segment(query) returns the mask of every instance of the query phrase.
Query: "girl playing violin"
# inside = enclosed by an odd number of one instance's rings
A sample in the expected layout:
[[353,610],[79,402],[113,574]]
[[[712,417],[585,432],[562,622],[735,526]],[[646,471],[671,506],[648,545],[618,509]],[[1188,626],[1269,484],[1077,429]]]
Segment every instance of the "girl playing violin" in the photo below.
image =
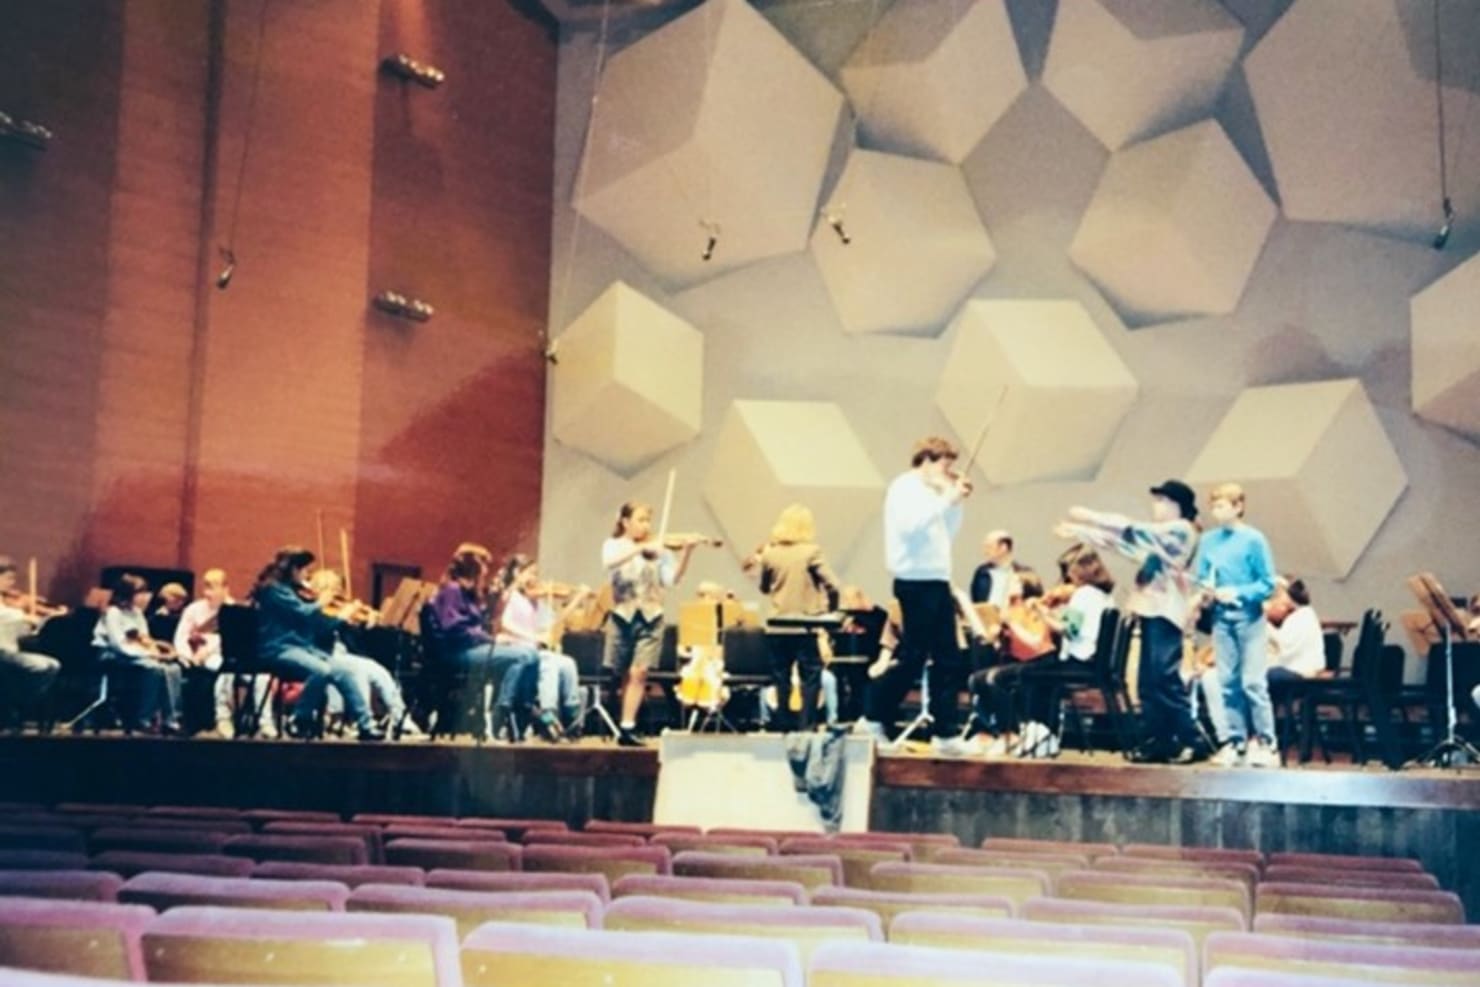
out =
[[93,644],[104,662],[114,662],[137,669],[143,682],[135,708],[125,714],[125,730],[147,732],[153,729],[156,713],[160,718],[160,731],[166,735],[178,734],[180,728],[181,696],[181,670],[171,647],[150,637],[145,611],[154,595],[145,580],[134,574],[123,574],[115,583],[109,605],[95,626]]
[[24,601],[16,591],[17,566],[9,557],[0,557],[0,683],[7,697],[14,697],[13,702],[26,702],[40,697],[50,689],[60,670],[60,661],[50,656],[26,652],[21,649],[21,638],[35,631],[41,619],[23,608]]
[[[508,589],[499,624],[498,641],[535,647],[539,656],[536,726],[545,738],[553,741],[567,736],[579,726],[581,703],[578,669],[574,658],[558,651],[552,630],[585,603],[591,592],[588,587],[566,587],[540,582],[538,563],[523,554],[513,554],[505,562],[501,571],[501,581]],[[565,600],[563,609],[556,614],[551,602],[557,595]]]
[[[330,655],[331,664],[345,666],[356,681],[361,692],[370,700],[379,702],[390,734],[397,740],[404,734],[418,736],[422,731],[406,713],[406,706],[400,687],[391,671],[378,661],[354,652],[360,628],[373,626],[378,623],[379,613],[362,601],[345,599],[343,577],[334,569],[318,569],[310,579],[310,588],[322,599],[327,599],[326,612],[339,618],[339,624],[321,638],[320,643]],[[329,698],[330,713],[335,711],[332,694]]]
[[679,581],[688,567],[695,542],[686,540],[677,554],[657,544],[654,538],[652,510],[647,504],[629,501],[621,506],[614,529],[602,548],[602,563],[607,572],[612,593],[612,611],[606,629],[604,664],[619,680],[624,680],[618,743],[623,746],[642,746],[636,735],[636,719],[645,693],[647,673],[659,660],[663,628],[663,599],[665,590]]

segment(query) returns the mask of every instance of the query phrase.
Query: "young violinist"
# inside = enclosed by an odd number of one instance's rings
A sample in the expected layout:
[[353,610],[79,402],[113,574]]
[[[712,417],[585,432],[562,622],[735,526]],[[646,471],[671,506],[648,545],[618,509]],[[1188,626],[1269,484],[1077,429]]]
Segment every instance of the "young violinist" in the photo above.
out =
[[[401,689],[391,671],[379,662],[350,650],[359,648],[358,634],[362,628],[374,626],[378,621],[379,613],[358,600],[347,600],[344,595],[344,581],[338,571],[320,568],[309,579],[310,588],[321,598],[329,599],[328,612],[339,617],[340,623],[319,642],[330,655],[331,664],[345,666],[357,682],[361,691],[372,703],[378,702],[383,712],[384,729],[396,740],[403,735],[419,736],[421,730],[406,713],[406,706]],[[328,710],[336,713],[335,689],[328,697]]]
[[622,504],[611,536],[602,545],[602,562],[609,578],[612,595],[612,610],[606,629],[604,664],[623,684],[618,742],[621,746],[642,746],[636,734],[636,719],[645,693],[647,674],[659,659],[663,628],[663,601],[665,590],[680,581],[690,562],[694,543],[686,540],[677,554],[658,544],[654,537],[652,509],[644,503],[630,502]]
[[60,670],[60,661],[50,656],[27,652],[21,650],[21,639],[38,628],[40,620],[25,610],[25,602],[16,591],[18,572],[16,564],[8,557],[0,557],[0,688],[17,705],[38,699],[52,687]]
[[252,594],[259,611],[259,655],[268,668],[305,684],[287,727],[291,736],[308,738],[319,734],[319,717],[326,703],[328,685],[333,684],[344,700],[348,720],[355,724],[361,741],[382,741],[385,735],[374,722],[365,691],[349,667],[331,662],[331,654],[320,645],[323,636],[334,632],[341,622],[325,612],[330,599],[313,591],[305,582],[316,557],[311,551],[297,546],[284,546],[260,573]]
[[[581,707],[579,675],[575,659],[559,651],[553,636],[554,629],[586,602],[591,593],[588,587],[558,587],[540,582],[538,562],[522,554],[513,554],[503,564],[500,581],[508,588],[499,622],[498,642],[535,647],[539,656],[536,726],[547,740],[559,740],[579,726]],[[551,603],[561,589],[564,607],[558,614]]]
[[[186,605],[180,613],[174,636],[174,648],[185,666],[219,673],[223,660],[218,623],[221,607],[232,602],[226,573],[221,568],[212,568],[203,573],[199,598]],[[214,686],[214,730],[217,735],[228,739],[234,736],[233,709],[233,676],[218,676]],[[270,684],[266,676],[254,676],[254,702],[260,706]],[[276,726],[268,719],[259,728],[259,735],[276,738]]]
[[93,640],[102,660],[132,667],[139,672],[142,683],[135,708],[124,712],[126,731],[153,731],[155,716],[159,716],[159,730],[166,735],[177,735],[180,729],[181,669],[170,646],[151,638],[145,613],[153,594],[145,580],[134,574],[125,574],[119,577],[113,588],[110,603],[95,626]]
[[[772,529],[770,540],[742,562],[742,569],[758,579],[760,590],[769,596],[771,616],[803,616],[824,614],[838,609],[840,583],[816,542],[815,518],[808,507],[794,503],[783,510]],[[823,665],[816,632],[805,628],[767,628],[767,640],[771,654],[771,679],[779,699],[790,694],[794,665],[801,683],[801,708],[793,723],[788,704],[781,703],[777,718],[780,729],[810,730],[813,726],[821,684]]]

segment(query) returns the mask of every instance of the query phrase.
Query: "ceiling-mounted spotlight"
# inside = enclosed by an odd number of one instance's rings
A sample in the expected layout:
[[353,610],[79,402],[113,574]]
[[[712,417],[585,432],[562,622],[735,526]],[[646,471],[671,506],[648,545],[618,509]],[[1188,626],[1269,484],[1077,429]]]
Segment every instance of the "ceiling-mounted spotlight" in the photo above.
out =
[[436,312],[431,305],[423,301],[403,295],[397,292],[387,290],[376,295],[372,301],[374,307],[388,314],[421,322],[427,322]]
[[45,150],[54,136],[53,132],[43,125],[13,117],[0,111],[0,140],[8,140],[36,150]]
[[851,244],[852,240],[845,227],[841,210],[834,212],[830,211],[824,214],[824,219],[837,235],[842,244],[846,246]]
[[441,85],[446,79],[445,73],[434,66],[422,63],[404,53],[397,53],[384,58],[380,64],[381,72],[402,80],[414,82],[426,88],[434,89]]
[[1433,249],[1440,252],[1447,246],[1452,230],[1454,215],[1454,211],[1451,199],[1446,195],[1442,201],[1443,222],[1432,242]]
[[216,278],[216,287],[220,290],[225,290],[231,282],[236,268],[236,259],[231,247],[218,247],[223,266]]
[[720,227],[716,222],[701,220],[699,225],[707,234],[706,242],[700,258],[705,262],[709,262],[713,256],[719,239]]

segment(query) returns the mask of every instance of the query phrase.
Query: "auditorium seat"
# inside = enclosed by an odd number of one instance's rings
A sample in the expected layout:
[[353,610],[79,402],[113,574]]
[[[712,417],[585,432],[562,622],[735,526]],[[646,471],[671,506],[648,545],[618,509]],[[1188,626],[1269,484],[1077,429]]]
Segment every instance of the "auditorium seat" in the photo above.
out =
[[426,886],[430,887],[476,891],[588,891],[596,895],[605,904],[611,900],[612,892],[606,876],[598,873],[529,872],[525,871],[475,871],[452,869],[432,869],[426,875]]
[[1465,985],[1471,987],[1480,982],[1480,951],[1426,948],[1416,946],[1291,939],[1250,933],[1215,933],[1207,938],[1204,948],[1204,970],[1210,971],[1223,967],[1270,969],[1309,975],[1343,977],[1361,981]]
[[589,820],[582,829],[587,832],[609,832],[643,836],[646,840],[661,833],[682,833],[701,834],[701,827],[689,825]]
[[1248,927],[1247,917],[1235,908],[1202,906],[1126,904],[1056,898],[1037,898],[1029,901],[1022,907],[1021,916],[1032,921],[1075,925],[1092,924],[1184,929],[1200,943],[1211,933],[1217,931],[1246,931]]
[[1392,888],[1403,888],[1415,890],[1440,890],[1439,883],[1434,876],[1425,872],[1395,871],[1371,871],[1330,868],[1299,867],[1288,865],[1277,865],[1266,868],[1263,879],[1275,883],[1322,884]]
[[740,836],[756,836],[773,839],[779,842],[791,838],[818,838],[825,835],[819,831],[813,830],[774,830],[758,828],[732,827],[717,827],[704,830],[707,835],[723,837]]
[[1249,849],[1185,846],[1172,846],[1160,844],[1130,843],[1123,847],[1121,853],[1126,856],[1185,861],[1248,864],[1258,869],[1264,866],[1265,856],[1261,851]]
[[31,870],[73,870],[86,869],[88,865],[88,857],[82,852],[46,850],[0,849],[0,871]]
[[0,965],[128,980],[143,980],[143,970],[140,937],[155,912],[144,906],[103,902],[18,898],[9,898],[0,909]]
[[61,827],[85,834],[96,829],[114,827],[125,827],[133,825],[142,817],[135,816],[74,813],[61,813],[51,812],[18,814],[4,821],[3,825]]
[[98,829],[88,837],[89,850],[94,854],[111,851],[220,855],[231,836],[219,833],[197,830],[158,829],[140,826],[136,827]]
[[502,842],[511,842],[503,830],[481,829],[454,826],[449,824],[428,824],[392,823],[384,826],[381,830],[383,843],[399,838],[427,839],[449,841],[461,841],[476,840]]
[[916,833],[870,830],[872,831],[836,834],[831,838],[839,842],[854,842],[864,844],[876,843],[881,840],[891,843],[906,843],[912,847],[912,859],[919,861],[929,861],[937,852],[960,847],[960,840],[956,835],[947,833]]
[[23,870],[19,871],[0,871],[0,896],[115,902],[124,880],[116,874],[84,870]]
[[502,831],[512,840],[517,840],[527,831],[533,829],[549,830],[554,829],[569,829],[568,824],[561,820],[511,817],[465,817],[454,820],[454,824],[459,828],[488,829],[496,829]]
[[614,897],[647,896],[731,904],[803,905],[808,904],[808,893],[801,884],[792,881],[633,874],[621,878],[613,884],[612,893]]
[[[120,983],[127,983],[110,978],[104,979],[81,975],[23,970],[0,965],[0,983],[8,987],[119,987]],[[210,985],[177,983],[173,987],[213,987]]]
[[856,887],[868,887],[869,875],[874,864],[886,862],[910,862],[913,858],[913,847],[908,843],[881,839],[865,841],[844,841],[820,838],[790,838],[782,843],[780,850],[783,855],[803,855],[816,854],[835,855],[842,861],[845,885]]
[[1383,944],[1408,944],[1433,948],[1452,948],[1480,950],[1480,925],[1374,922],[1322,917],[1274,914],[1259,914],[1254,917],[1253,932],[1299,939],[1334,940]]
[[591,891],[484,891],[368,884],[350,892],[347,904],[348,911],[434,914],[450,917],[457,923],[460,937],[464,937],[480,925],[492,921],[588,929],[602,927],[603,902]]
[[1017,913],[1012,899],[1000,895],[961,893],[916,893],[877,891],[848,887],[820,888],[813,896],[813,904],[862,908],[875,912],[886,926],[897,916],[907,912],[961,914],[984,918],[1008,918]]
[[255,834],[228,838],[223,849],[227,855],[245,857],[260,862],[271,860],[293,861],[348,865],[368,864],[369,860],[364,840],[357,837],[279,835]]
[[199,905],[217,905],[230,907],[304,911],[343,911],[349,892],[346,886],[337,882],[258,879],[246,877],[216,877],[186,874],[147,872],[128,879],[119,890],[119,901],[147,905],[159,911],[182,906]]
[[808,987],[940,987],[977,987],[983,983],[1033,987],[1183,987],[1181,977],[1167,965],[1141,962],[1090,960],[1072,957],[1042,956],[1035,957],[993,956],[988,970],[981,956],[958,950],[878,944],[831,943],[819,948],[809,962]]
[[429,871],[437,868],[488,871],[519,870],[525,851],[517,845],[492,839],[446,840],[399,837],[388,840],[385,847],[385,862],[390,865],[416,867]]
[[980,848],[984,849],[1011,852],[1024,852],[1079,855],[1093,859],[1101,856],[1116,855],[1119,851],[1113,844],[1105,843],[1081,842],[1011,837],[988,836],[981,841]]
[[796,949],[790,942],[737,935],[676,934],[657,932],[638,934],[610,931],[583,931],[489,923],[472,932],[463,943],[462,964],[465,987],[506,987],[511,984],[544,984],[562,987],[720,987],[804,987],[803,969]]
[[384,826],[405,824],[410,825],[453,826],[456,821],[453,817],[424,814],[368,813],[357,813],[352,815],[348,821],[352,823]]
[[1423,872],[1424,868],[1419,860],[1411,858],[1386,857],[1300,852],[1273,852],[1268,855],[1267,866],[1289,866],[1370,871],[1390,871]]
[[[1063,853],[962,848],[944,850],[933,855],[930,863],[961,866],[988,867],[1024,868],[1043,871],[1053,877],[1070,871],[1090,869],[1092,865],[1090,856]],[[1094,859],[1104,860],[1116,858],[1103,856]]]
[[[114,820],[109,827],[133,830],[180,830],[204,832],[226,835],[244,835],[254,832],[253,826],[244,819],[194,819],[170,816],[157,817],[145,816],[136,816]],[[93,827],[94,831],[100,827]]]
[[1010,899],[1018,909],[1028,899],[1049,894],[1054,886],[1047,872],[1025,868],[998,868],[936,864],[902,863],[882,863],[874,866],[868,879],[871,890],[913,893],[958,893],[1001,896]]
[[883,927],[876,913],[862,909],[813,905],[805,908],[749,904],[739,905],[705,903],[643,896],[617,897],[605,912],[604,928],[615,931],[654,932],[692,932],[778,938],[795,944],[804,962],[823,943],[841,940],[858,943],[883,940]]
[[1265,881],[1256,888],[1255,912],[1342,918],[1369,921],[1437,923],[1462,923],[1466,920],[1460,898],[1450,892],[1326,885],[1290,884]]
[[78,802],[61,802],[52,807],[53,812],[70,815],[93,815],[130,816],[141,815],[148,811],[147,806],[130,803],[100,803]]
[[1164,965],[1175,971],[1184,987],[1197,987],[1200,970],[1199,950],[1191,935],[1184,930],[1081,925],[1050,925],[1029,921],[906,911],[889,923],[888,941],[902,945],[975,950],[1014,956],[1050,955],[1094,960],[1135,961]]
[[723,836],[694,833],[661,833],[653,836],[650,841],[651,845],[665,846],[673,853],[692,850],[704,852],[756,856],[776,855],[779,849],[777,841],[772,837],[739,835]]
[[1135,874],[1092,870],[1066,873],[1057,879],[1055,895],[1062,898],[1129,904],[1205,906],[1234,908],[1247,919],[1252,913],[1250,889],[1243,882],[1223,879],[1192,877],[1173,874]]
[[0,825],[0,850],[33,850],[78,853],[86,852],[85,836],[80,830],[66,826],[44,825]]
[[108,851],[93,856],[86,866],[90,869],[111,872],[127,878],[146,872],[176,873],[228,877],[246,877],[253,871],[254,863],[251,859],[218,855],[180,854],[127,851]]
[[697,851],[683,851],[674,856],[672,872],[680,876],[792,881],[800,884],[810,892],[822,886],[843,884],[844,874],[841,860],[835,855],[745,856]]
[[1343,977],[1328,977],[1289,973],[1275,970],[1258,970],[1242,968],[1223,968],[1211,972],[1203,981],[1203,987],[1368,987],[1370,981],[1355,980]]
[[422,869],[414,867],[376,865],[332,865],[301,862],[268,861],[254,865],[250,877],[280,880],[305,880],[334,881],[352,888],[371,883],[422,886],[425,882],[425,875]]
[[170,817],[194,820],[241,820],[243,810],[234,808],[203,806],[159,805],[146,808],[140,815],[147,817]]
[[574,846],[603,847],[621,847],[644,846],[649,843],[643,836],[632,834],[608,833],[545,829],[531,829],[524,832],[520,841],[525,845],[552,844]]
[[256,828],[260,828],[270,822],[279,821],[322,822],[339,822],[343,819],[338,813],[326,811],[315,810],[265,809],[247,809],[242,811],[242,818]]
[[381,827],[367,824],[289,820],[278,820],[265,823],[261,831],[264,835],[338,836],[359,838],[364,842],[369,864],[384,863],[383,834]]
[[143,932],[143,948],[148,979],[153,982],[212,982],[226,968],[237,983],[292,984],[307,987],[350,984],[407,987],[458,987],[460,983],[457,932],[452,920],[440,916],[294,912],[212,907],[182,907],[153,918]]
[[1253,864],[1230,861],[1200,860],[1185,860],[1166,857],[1135,857],[1126,855],[1111,857],[1101,857],[1096,859],[1089,869],[1098,872],[1196,877],[1238,881],[1251,890],[1261,877],[1258,870]]
[[564,846],[551,844],[542,844],[524,848],[522,863],[525,871],[553,871],[603,874],[610,884],[629,874],[672,874],[672,858],[667,849],[659,846],[609,848]]

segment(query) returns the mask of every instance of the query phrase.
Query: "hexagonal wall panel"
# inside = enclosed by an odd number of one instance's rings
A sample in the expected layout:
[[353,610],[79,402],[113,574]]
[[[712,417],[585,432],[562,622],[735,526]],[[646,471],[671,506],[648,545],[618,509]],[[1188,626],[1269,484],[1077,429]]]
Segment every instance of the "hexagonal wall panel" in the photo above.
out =
[[702,425],[703,336],[684,321],[624,283],[615,282],[566,328],[557,340],[557,362],[550,373],[553,436],[619,472],[630,473],[659,454],[694,437]]
[[1218,124],[1208,120],[1118,152],[1110,159],[1069,251],[1074,262],[1092,278],[1127,321],[1142,323],[1196,314],[1229,313],[1235,308],[1276,216],[1276,208]]
[[[618,240],[649,269],[675,286],[691,284],[760,259],[805,248],[843,96],[744,0],[711,0],[610,57],[605,67],[573,204],[582,215]],[[719,229],[710,260],[703,260],[709,227]]]
[[[959,169],[953,166],[865,150],[854,150],[811,237],[811,250],[845,329],[851,332],[892,332],[923,333],[939,330],[963,299],[994,264],[997,256]],[[839,219],[851,243],[846,244],[828,221],[829,216]]]
[[1411,298],[1412,408],[1418,416],[1480,441],[1480,255],[1474,256]]
[[960,163],[1028,85],[1004,0],[897,0],[845,63],[841,73],[842,83],[859,118],[862,137],[873,148]]
[[[1292,219],[1350,224],[1386,234],[1428,239],[1440,225],[1436,106],[1432,77],[1432,4],[1401,0],[1298,0],[1245,59],[1245,70],[1286,216]],[[1466,166],[1457,156],[1456,135],[1480,131],[1480,95],[1454,83],[1469,67],[1446,62],[1444,95],[1451,175]],[[1480,185],[1472,181],[1453,184],[1454,206],[1461,217],[1474,215],[1480,204]],[[1458,5],[1444,4],[1443,10],[1458,13]],[[1473,37],[1463,44],[1474,52]]]
[[714,457],[705,481],[704,494],[738,557],[748,554],[755,545],[766,540],[781,509],[796,501],[809,506],[816,516],[820,545],[835,558],[848,550],[864,523],[881,508],[884,481],[838,405],[828,402],[786,401],[737,401],[732,404],[717,440]]
[[989,481],[997,485],[1041,480],[1086,478],[1095,472],[1138,393],[1138,382],[1078,302],[1055,300],[971,300],[952,323],[953,345],[935,400],[967,453],[986,430],[976,462]]
[[1343,577],[1349,573],[1407,485],[1406,473],[1359,380],[1342,380],[1249,388],[1235,401],[1184,477],[1205,496],[1211,487],[1227,480],[1242,484],[1248,496],[1248,519],[1268,536],[1280,571]]
[[1059,4],[1042,81],[1057,99],[1111,150],[1209,115],[1238,55],[1243,35],[1242,25],[1214,0],[1077,0]]

